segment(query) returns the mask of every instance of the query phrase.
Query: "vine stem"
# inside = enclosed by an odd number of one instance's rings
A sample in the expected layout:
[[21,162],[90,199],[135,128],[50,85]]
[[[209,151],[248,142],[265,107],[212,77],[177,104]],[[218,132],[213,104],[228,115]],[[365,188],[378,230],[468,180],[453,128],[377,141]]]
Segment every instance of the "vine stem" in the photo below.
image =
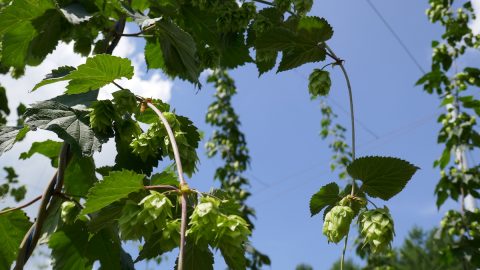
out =
[[[356,159],[355,126],[354,108],[353,97],[353,93],[349,76],[343,64],[343,60],[337,56],[331,48],[325,43],[324,45],[327,51],[329,56],[334,60],[335,60],[337,65],[339,65],[345,78],[347,85],[348,92],[349,98],[350,110],[351,126],[352,148],[352,161]],[[355,190],[355,181],[353,178],[352,190],[351,194],[353,197]]]
[[[349,98],[350,111],[351,125],[352,151],[352,163],[356,157],[355,130],[355,121],[354,112],[353,93],[349,76],[343,64],[343,60],[337,56],[331,48],[325,43],[324,44],[326,50],[326,54],[334,60],[336,65],[339,65],[345,78],[347,86]],[[348,240],[348,236],[349,232],[347,233],[341,259],[341,270],[343,270],[344,263]],[[355,179],[352,179],[352,183],[351,196],[354,196],[355,192]]]
[[59,156],[59,166],[56,173],[52,178],[49,184],[42,195],[42,200],[38,212],[36,221],[32,225],[22,241],[18,252],[14,270],[22,270],[26,262],[29,258],[38,242],[42,229],[44,223],[49,209],[52,196],[56,193],[56,190],[61,190],[63,183],[64,172],[71,157],[70,151],[70,147],[68,143],[64,143]]
[[340,264],[340,269],[343,270],[344,268],[344,264],[346,251],[347,247],[349,233],[348,231],[344,242],[344,247],[342,253]]
[[[183,175],[183,170],[179,152],[177,144],[175,138],[174,134],[167,120],[159,109],[147,100],[146,102],[147,106],[151,108],[158,116],[160,120],[161,120],[167,131],[174,154],[174,157],[177,169],[180,182],[180,190],[183,190],[183,187],[188,187]],[[183,265],[185,249],[185,244],[187,221],[187,195],[184,191],[181,194],[181,214],[180,243],[180,247],[178,263],[178,270],[183,270]]]
[[0,212],[0,215],[15,211],[15,210],[19,210],[27,207],[31,205],[39,200],[44,196],[40,195],[39,196],[28,202],[24,204],[14,208],[7,209],[3,211]]

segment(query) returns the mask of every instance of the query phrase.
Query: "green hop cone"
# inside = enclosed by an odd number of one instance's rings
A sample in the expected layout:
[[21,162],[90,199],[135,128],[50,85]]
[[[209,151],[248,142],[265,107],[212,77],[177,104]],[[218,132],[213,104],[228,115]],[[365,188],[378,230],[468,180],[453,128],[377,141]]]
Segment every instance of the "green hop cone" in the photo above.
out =
[[61,218],[63,222],[69,224],[74,222],[76,218],[80,211],[80,210],[73,201],[64,201],[61,206]]
[[354,217],[354,212],[350,207],[346,206],[335,206],[326,214],[323,227],[323,234],[327,237],[330,242],[338,243],[348,233],[352,220]]
[[365,240],[365,244],[369,243],[371,250],[375,253],[385,251],[388,247],[389,249],[395,233],[394,230],[394,224],[388,208],[384,207],[383,209],[376,209],[363,212],[359,218],[360,233]]

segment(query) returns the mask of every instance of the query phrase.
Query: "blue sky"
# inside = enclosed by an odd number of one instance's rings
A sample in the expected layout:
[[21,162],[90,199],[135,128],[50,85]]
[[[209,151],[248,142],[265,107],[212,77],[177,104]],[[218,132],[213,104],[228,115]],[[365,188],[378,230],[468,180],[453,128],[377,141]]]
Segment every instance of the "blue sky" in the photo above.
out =
[[[302,262],[310,264],[316,269],[328,269],[340,256],[343,245],[328,244],[322,233],[322,221],[320,215],[310,219],[308,204],[310,197],[323,185],[337,180],[336,175],[329,172],[329,160],[330,154],[327,143],[318,136],[321,116],[318,102],[309,100],[307,88],[307,78],[312,68],[318,68],[321,64],[311,64],[296,70],[277,74],[271,72],[258,79],[255,67],[251,65],[237,69],[230,74],[235,78],[239,93],[233,100],[242,122],[242,129],[246,134],[252,158],[252,167],[246,175],[251,181],[253,194],[249,202],[257,211],[256,228],[253,235],[253,242],[256,247],[270,255],[273,269],[294,269],[297,264]],[[316,1],[312,14],[326,18],[336,31],[329,45],[344,60],[352,81],[355,101],[355,112],[358,120],[376,134],[378,139],[357,124],[357,156],[376,155],[395,156],[408,160],[421,168],[402,193],[385,204],[389,207],[395,220],[396,234],[394,245],[400,245],[408,232],[415,225],[428,229],[437,225],[446,209],[457,206],[450,202],[438,212],[436,208],[433,192],[439,173],[432,168],[433,161],[440,155],[442,149],[436,143],[436,135],[440,127],[436,122],[437,115],[443,110],[435,96],[430,96],[414,85],[422,73],[365,1]],[[441,28],[431,24],[425,14],[426,1],[372,1],[401,38],[425,71],[429,69],[431,53],[430,43],[441,36]],[[200,124],[213,91],[208,85],[196,95],[186,85],[173,85],[172,102],[179,112],[183,112]],[[339,120],[348,128],[348,97],[345,83],[339,69],[333,69],[331,96],[328,100],[339,116]],[[204,160],[200,172],[191,182],[207,188],[217,161]],[[354,256],[353,241],[350,241],[347,256]],[[204,129],[208,135],[208,127],[200,125]],[[380,206],[385,203],[374,201]]]
[[[310,219],[308,203],[311,196],[323,185],[337,180],[336,174],[329,171],[330,153],[327,142],[319,137],[321,115],[318,101],[311,101],[308,95],[307,78],[312,69],[323,64],[309,64],[302,68],[277,74],[271,72],[259,78],[255,66],[248,65],[231,72],[239,91],[233,102],[242,122],[242,130],[246,135],[252,160],[251,167],[245,175],[250,179],[252,195],[248,203],[257,210],[256,228],[252,240],[254,245],[272,259],[272,269],[294,269],[298,263],[308,263],[316,269],[327,269],[339,258],[343,245],[327,244],[327,240],[322,234],[322,220],[320,215]],[[442,110],[436,97],[427,94],[413,85],[422,74],[395,39],[368,5],[366,0],[354,1],[336,1],[316,1],[311,14],[326,18],[336,31],[329,45],[343,59],[352,81],[357,120],[374,133],[376,137],[357,124],[357,156],[376,155],[394,156],[408,160],[421,168],[402,193],[385,204],[390,208],[396,223],[395,245],[400,245],[408,231],[415,225],[427,228],[437,225],[446,209],[457,206],[449,201],[438,213],[433,192],[439,173],[432,168],[433,161],[440,155],[442,149],[435,143],[439,127],[435,118]],[[388,1],[371,0],[389,22],[424,69],[429,70],[431,52],[430,43],[441,35],[441,29],[429,22],[425,14],[427,1]],[[177,113],[190,117],[208,138],[212,131],[204,122],[204,117],[215,90],[207,84],[198,92],[192,85],[177,80],[170,82],[162,74],[142,73],[130,87],[139,86],[146,96],[162,93],[158,96],[169,100]],[[28,194],[29,198],[35,197],[48,180],[52,170],[44,168],[48,161],[37,156],[28,163],[14,161],[19,153],[26,150],[28,143],[24,143],[0,158],[0,164],[24,166],[28,164],[42,168],[40,172],[21,171],[20,176],[33,186]],[[328,100],[338,115],[341,123],[349,128],[347,89],[340,70],[332,69],[332,90]],[[21,84],[27,90],[57,63],[51,63],[43,72],[33,69],[27,72],[39,74],[39,79],[29,77],[30,81],[9,81],[2,76],[2,83],[7,86],[12,107],[20,100],[29,101],[55,95],[59,90],[47,89],[41,94],[30,95],[13,91],[10,86]],[[213,181],[213,172],[222,161],[205,157],[204,149],[200,149],[201,163],[198,174],[189,180],[191,186],[206,191],[219,184]],[[141,49],[141,44],[124,43],[117,54],[137,59]],[[104,153],[96,157],[102,165],[111,162],[112,147],[107,146]],[[50,136],[42,133],[28,138],[28,142]],[[222,259],[217,256],[216,270],[225,268]],[[347,256],[354,257],[353,241],[350,241]],[[174,257],[169,257],[167,265],[174,264]],[[36,211],[34,206],[28,210],[32,214]],[[74,57],[75,63],[84,61]],[[63,50],[71,49],[66,44]],[[0,202],[1,207],[9,202]],[[385,203],[374,201],[380,206]],[[33,176],[40,177],[32,181]]]

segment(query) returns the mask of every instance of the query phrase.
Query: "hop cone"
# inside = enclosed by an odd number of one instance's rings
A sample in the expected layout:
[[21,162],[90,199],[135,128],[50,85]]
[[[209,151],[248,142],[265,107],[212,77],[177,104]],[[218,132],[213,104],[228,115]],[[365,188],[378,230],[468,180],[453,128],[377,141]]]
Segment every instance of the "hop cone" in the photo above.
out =
[[394,225],[393,220],[389,212],[388,208],[384,207],[386,208],[366,211],[359,217],[360,232],[365,240],[365,244],[369,243],[371,248],[374,253],[383,251],[387,248],[389,248],[394,236]]
[[337,243],[348,233],[352,219],[354,218],[354,212],[350,207],[346,206],[335,206],[326,214],[323,227],[323,234],[328,237],[329,242]]

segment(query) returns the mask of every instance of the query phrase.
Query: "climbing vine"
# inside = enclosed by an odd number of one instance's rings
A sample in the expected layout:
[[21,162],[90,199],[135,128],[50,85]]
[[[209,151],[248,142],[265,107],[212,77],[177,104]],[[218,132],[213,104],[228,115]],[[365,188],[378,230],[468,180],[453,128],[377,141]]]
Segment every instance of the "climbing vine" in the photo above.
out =
[[440,24],[444,29],[440,40],[432,42],[433,51],[431,69],[418,80],[417,84],[422,86],[427,93],[438,96],[441,106],[445,106],[446,111],[437,118],[441,126],[438,136],[438,143],[442,145],[443,151],[440,157],[435,161],[434,166],[440,169],[440,178],[435,190],[438,207],[442,206],[447,199],[452,199],[460,204],[459,209],[453,209],[448,211],[442,220],[439,232],[446,238],[453,238],[454,242],[443,250],[444,254],[457,257],[463,264],[463,269],[476,269],[480,265],[479,226],[480,217],[473,198],[479,198],[480,179],[479,166],[474,160],[467,161],[467,155],[477,152],[480,145],[480,137],[476,120],[480,113],[479,109],[480,101],[475,93],[480,84],[480,70],[473,66],[465,66],[461,60],[477,50],[480,45],[480,35],[472,31],[471,24],[475,18],[475,13],[471,1],[449,1],[429,0],[430,6],[426,13],[431,22]]
[[[239,119],[230,102],[237,89],[226,71],[250,63],[255,64],[260,75],[273,69],[279,57],[278,73],[307,64],[331,60],[330,65],[340,68],[346,80],[351,112],[351,155],[346,144],[331,146],[352,181],[344,188],[333,182],[322,187],[311,199],[310,209],[313,216],[325,209],[323,232],[331,242],[347,241],[352,221],[357,217],[360,230],[367,244],[375,253],[389,249],[394,233],[393,220],[387,207],[367,209],[369,196],[387,200],[400,193],[418,168],[406,161],[390,157],[356,157],[353,91],[344,63],[327,44],[334,31],[325,19],[308,15],[313,4],[312,0],[237,1],[233,0],[219,1],[189,0],[179,1],[127,0],[92,1],[12,0],[0,4],[0,71],[15,78],[24,75],[25,67],[38,65],[62,42],[73,43],[74,52],[87,57],[84,63],[76,67],[60,66],[50,72],[30,91],[43,91],[42,86],[66,82],[65,93],[52,99],[37,102],[19,110],[21,117],[16,126],[0,126],[0,154],[10,149],[27,135],[41,129],[55,133],[63,142],[47,141],[34,143],[20,158],[28,160],[35,152],[47,156],[57,170],[41,195],[37,216],[31,221],[22,209],[30,204],[0,211],[0,229],[11,232],[0,236],[4,247],[0,248],[0,264],[5,268],[23,269],[38,244],[45,243],[50,248],[54,269],[91,269],[96,261],[104,269],[134,269],[136,263],[144,260],[157,259],[165,253],[179,248],[175,269],[213,269],[213,251],[218,249],[230,269],[257,269],[271,262],[269,258],[250,245],[248,237],[252,234],[254,211],[245,203],[249,195],[248,180],[242,176],[250,161],[245,136],[239,129]],[[198,191],[188,180],[197,170],[200,133],[191,120],[179,114],[165,102],[136,95],[119,83],[119,79],[132,79],[134,72],[131,60],[112,55],[121,38],[139,38],[145,41],[145,62],[148,69],[159,69],[170,77],[185,80],[201,88],[200,73],[205,70],[214,70],[208,81],[216,86],[215,102],[209,107],[206,119],[216,130],[207,144],[208,156],[219,155],[224,163],[214,174],[220,182],[220,189],[207,192]],[[313,98],[328,95],[331,83],[325,67],[313,70],[309,80],[309,90]],[[97,168],[92,156],[109,140],[114,141],[116,150],[115,165]],[[97,100],[99,89],[111,84],[118,88],[111,100]],[[135,241],[140,247],[138,256],[134,258],[123,249],[125,241]],[[333,134],[342,140],[346,129],[334,125]],[[126,24],[135,25],[140,30],[132,33],[126,32]],[[10,113],[1,101],[0,118]],[[333,114],[324,106],[325,119],[331,119]],[[325,120],[324,128],[329,129],[331,120]]]

